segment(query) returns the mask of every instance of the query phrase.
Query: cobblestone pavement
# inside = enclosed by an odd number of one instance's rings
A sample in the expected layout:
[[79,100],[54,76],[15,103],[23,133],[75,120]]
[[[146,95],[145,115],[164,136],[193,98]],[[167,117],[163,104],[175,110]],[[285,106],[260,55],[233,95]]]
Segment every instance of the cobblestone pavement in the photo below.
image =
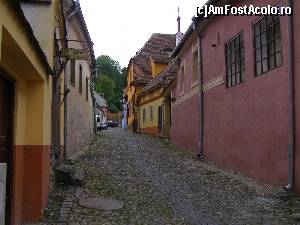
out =
[[[254,225],[258,224],[269,225],[278,225],[297,224],[298,215],[300,204],[294,196],[286,194],[282,191],[269,186],[258,185],[253,181],[236,173],[219,169],[210,163],[193,159],[192,155],[181,150],[163,139],[128,132],[115,128],[101,133],[97,138],[96,143],[83,155],[75,162],[87,172],[87,182],[83,187],[71,188],[59,190],[53,194],[46,215],[47,224],[90,225],[110,224],[131,225],[139,224],[144,225],[190,224],[201,225],[207,224],[212,225]],[[106,210],[86,208],[79,205],[80,200],[86,197],[107,197],[120,201],[124,204],[123,208],[111,211]],[[61,212],[59,217],[58,206],[66,195],[68,208]],[[62,214],[66,221],[57,222]],[[72,196],[73,204],[70,204],[70,196]]]

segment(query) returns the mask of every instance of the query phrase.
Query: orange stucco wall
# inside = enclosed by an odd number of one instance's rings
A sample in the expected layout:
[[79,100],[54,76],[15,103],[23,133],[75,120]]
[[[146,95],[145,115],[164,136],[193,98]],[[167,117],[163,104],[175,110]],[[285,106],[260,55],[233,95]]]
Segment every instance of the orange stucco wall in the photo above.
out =
[[140,129],[141,133],[143,133],[153,135],[158,135],[158,128],[156,125],[155,127],[151,127],[143,128]]

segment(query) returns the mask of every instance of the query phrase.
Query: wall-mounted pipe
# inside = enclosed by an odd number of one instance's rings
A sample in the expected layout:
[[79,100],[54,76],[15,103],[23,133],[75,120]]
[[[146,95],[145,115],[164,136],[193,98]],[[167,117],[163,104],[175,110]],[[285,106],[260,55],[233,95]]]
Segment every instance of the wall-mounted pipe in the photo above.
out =
[[[295,107],[294,84],[294,40],[293,19],[293,15],[291,15],[287,17],[288,27],[288,98],[289,120],[289,135],[288,158],[288,184],[283,188],[287,191],[291,191],[294,190],[294,175],[295,167],[294,163],[295,159]],[[288,0],[288,7],[291,7],[293,10],[293,0]]]
[[199,102],[200,106],[199,125],[199,129],[200,133],[199,138],[199,151],[197,155],[198,159],[199,158],[203,157],[203,151],[204,131],[204,104],[203,85],[203,67],[202,48],[202,38],[199,32],[196,28],[196,22],[194,17],[193,19],[193,30],[195,31],[198,38],[198,54],[197,65],[198,69],[199,85]]

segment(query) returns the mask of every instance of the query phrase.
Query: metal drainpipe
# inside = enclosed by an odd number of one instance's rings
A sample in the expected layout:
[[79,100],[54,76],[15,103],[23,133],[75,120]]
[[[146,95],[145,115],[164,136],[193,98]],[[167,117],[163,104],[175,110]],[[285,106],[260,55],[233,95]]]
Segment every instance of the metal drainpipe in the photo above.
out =
[[[294,39],[293,34],[294,36],[293,27],[293,16],[291,15],[287,17],[288,21],[288,93],[289,101],[288,99],[289,113],[289,135],[288,158],[288,184],[283,188],[287,191],[291,191],[294,190],[294,173],[295,167],[294,169],[295,151],[295,108],[294,85],[294,45],[293,43]],[[288,0],[288,7],[289,7],[293,8],[293,0]]]
[[[68,117],[68,107],[67,103],[68,95],[64,95],[64,159],[68,159],[68,149],[67,145],[68,135],[67,128],[68,130],[68,125],[67,121]],[[78,9],[77,5],[73,12],[66,17],[66,37],[68,40],[68,33],[69,19],[78,12],[79,8]],[[64,72],[64,93],[66,93],[68,88],[68,75],[67,77],[68,71],[68,63],[65,67]]]
[[204,98],[203,93],[203,87],[202,89],[203,83],[203,76],[202,57],[202,42],[200,33],[196,30],[196,25],[194,19],[193,20],[193,29],[196,33],[198,38],[198,60],[197,65],[198,63],[199,82],[199,99],[200,107],[199,126],[200,135],[199,146],[199,152],[197,155],[198,158],[202,158],[203,156],[203,150],[204,130],[204,104],[203,102]]

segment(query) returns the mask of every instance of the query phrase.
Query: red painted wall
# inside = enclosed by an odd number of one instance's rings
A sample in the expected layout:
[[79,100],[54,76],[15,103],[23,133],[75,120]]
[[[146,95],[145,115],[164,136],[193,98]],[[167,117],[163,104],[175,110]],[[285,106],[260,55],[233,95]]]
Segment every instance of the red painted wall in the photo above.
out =
[[[204,93],[204,155],[209,159],[225,167],[238,170],[263,182],[282,186],[287,184],[288,128],[288,92],[287,55],[287,17],[280,17],[280,22],[282,38],[282,51],[283,65],[256,78],[254,69],[253,40],[252,23],[260,17],[248,16],[243,17],[228,16],[224,17],[215,17],[203,33],[202,45],[203,53],[203,68],[204,84],[218,77],[226,75],[225,64],[224,44],[242,31],[244,32],[245,54],[245,82],[229,89],[223,84]],[[198,118],[199,106],[195,96],[195,100],[189,100],[177,106],[172,108],[173,119],[172,117],[171,140],[175,143],[190,149],[196,149],[197,143],[191,141],[196,140],[200,130],[195,125],[199,121],[187,126],[187,115]],[[283,0],[246,0],[237,1],[239,5],[252,4],[256,6],[275,5],[286,5],[287,1]],[[295,20],[295,41],[300,39],[299,21],[297,11],[300,7],[300,3],[294,0],[295,4],[294,16]],[[192,68],[191,59],[191,46],[182,59],[186,61],[186,67]],[[300,51],[296,51],[296,75],[300,70]],[[300,175],[296,174],[297,190],[300,191]],[[189,84],[192,74],[190,70],[186,74],[189,78],[185,81]],[[296,86],[300,87],[300,78],[296,76]],[[296,158],[296,164],[300,165],[300,158],[299,153]],[[300,106],[298,102],[296,116],[300,114]],[[299,88],[296,92],[296,102],[300,95]],[[296,41],[296,50],[300,47],[300,41]],[[297,150],[300,144],[298,133]],[[297,120],[297,129],[300,125]],[[176,95],[176,89],[172,93]],[[211,46],[216,43],[216,47]]]

